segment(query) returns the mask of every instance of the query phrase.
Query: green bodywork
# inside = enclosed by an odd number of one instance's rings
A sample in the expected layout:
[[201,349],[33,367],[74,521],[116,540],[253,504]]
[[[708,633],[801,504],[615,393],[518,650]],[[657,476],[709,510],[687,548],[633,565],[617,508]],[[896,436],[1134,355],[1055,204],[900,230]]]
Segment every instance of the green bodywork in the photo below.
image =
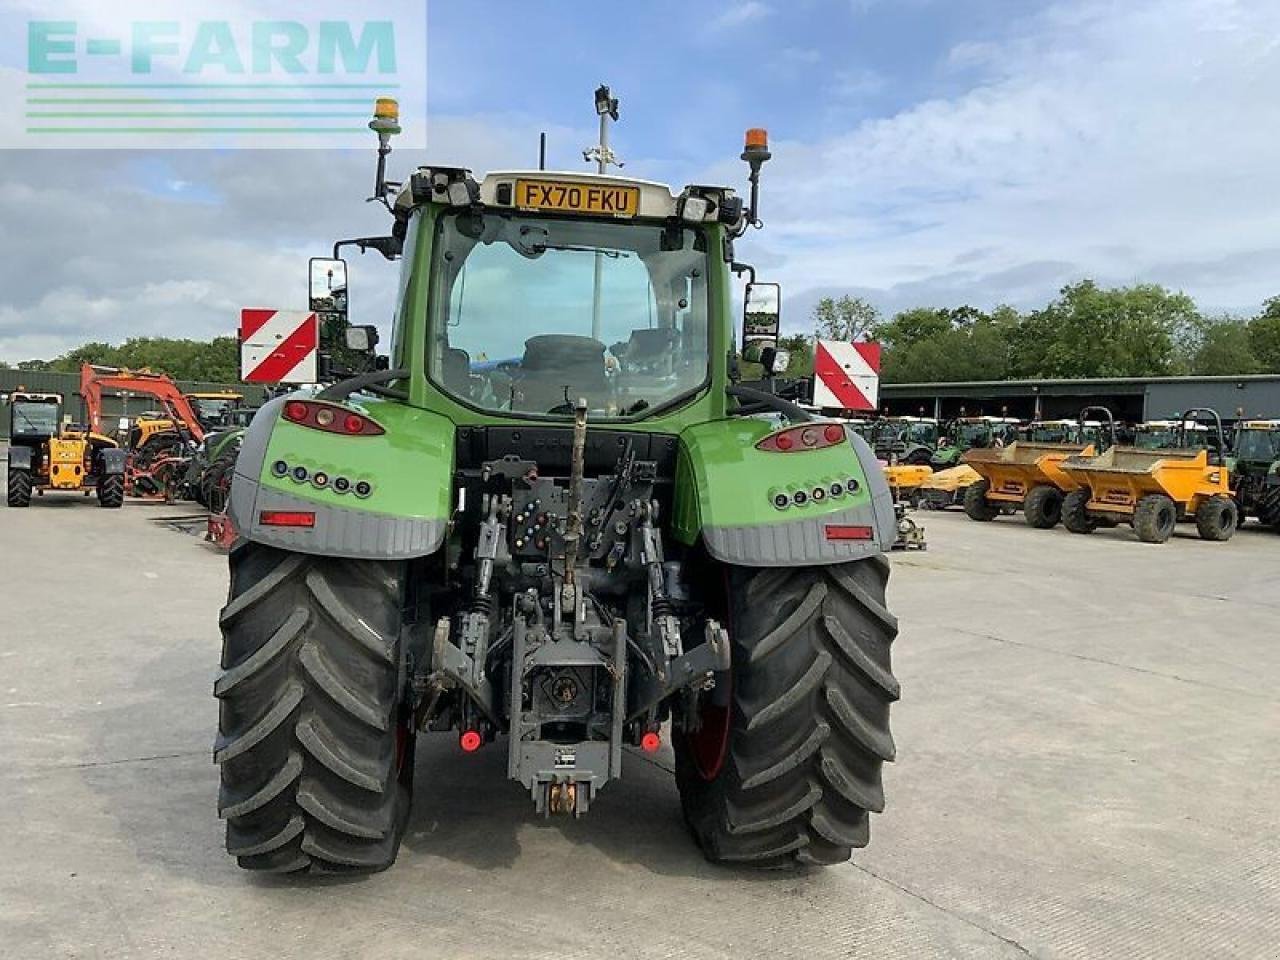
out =
[[[446,206],[429,202],[418,206],[409,215],[390,367],[409,371],[408,379],[394,385],[407,393],[407,402],[356,394],[343,404],[366,415],[385,430],[384,435],[351,437],[295,425],[280,418],[278,406],[258,417],[250,432],[270,431],[263,455],[243,467],[263,490],[331,509],[433,522],[446,522],[454,512],[455,438],[458,428],[519,425],[572,427],[571,416],[494,414],[470,407],[442,391],[428,378],[426,365],[436,224]],[[629,419],[608,419],[606,428],[679,437],[673,513],[665,525],[677,542],[693,545],[708,527],[774,526],[840,512],[871,501],[867,473],[851,443],[793,453],[762,452],[753,445],[777,428],[763,420],[730,415],[734,400],[726,394],[735,327],[729,264],[716,252],[728,249],[723,225],[706,223],[708,275],[709,381],[701,390],[673,408]],[[372,484],[372,494],[363,499],[275,475],[271,466],[278,462]],[[853,480],[857,492],[779,510],[773,503],[774,494]],[[536,318],[530,318],[529,336],[539,333]],[[253,528],[241,532],[253,539]]]

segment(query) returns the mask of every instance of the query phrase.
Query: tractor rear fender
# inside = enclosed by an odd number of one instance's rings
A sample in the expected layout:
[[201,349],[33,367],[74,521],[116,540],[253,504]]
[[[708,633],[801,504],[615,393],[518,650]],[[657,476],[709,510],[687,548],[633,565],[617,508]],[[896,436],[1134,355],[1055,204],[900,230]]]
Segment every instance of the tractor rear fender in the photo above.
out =
[[32,470],[33,454],[32,448],[22,445],[10,447],[8,453],[8,465],[10,470]]
[[[723,562],[745,566],[818,565],[847,562],[880,553],[890,547],[897,534],[892,495],[870,445],[846,427],[844,441],[819,449],[793,449],[785,453],[758,449],[757,444],[774,430],[764,421],[746,418],[698,424],[681,433],[672,532],[678,541],[691,545],[701,538],[711,556]],[[812,426],[821,431],[831,424],[816,421]]]
[[274,399],[262,407],[245,432],[236,462],[227,510],[241,538],[302,553],[363,559],[394,560],[430,555],[441,546],[453,505],[454,423],[441,416],[400,403],[352,399],[343,404],[382,426],[383,434],[351,436],[300,426],[281,418],[285,403],[306,395]]
[[127,451],[118,447],[100,449],[98,455],[100,462],[102,475],[122,475],[125,471],[127,456]]

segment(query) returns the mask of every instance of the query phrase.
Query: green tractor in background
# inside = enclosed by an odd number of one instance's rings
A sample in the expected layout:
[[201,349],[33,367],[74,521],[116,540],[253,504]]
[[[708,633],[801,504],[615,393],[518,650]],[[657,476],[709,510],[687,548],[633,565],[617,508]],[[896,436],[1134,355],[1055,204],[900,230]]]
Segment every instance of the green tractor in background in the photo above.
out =
[[936,449],[928,462],[936,470],[942,470],[957,466],[963,453],[970,449],[1002,446],[1015,441],[1020,422],[1016,418],[985,416],[967,417],[963,416],[949,422]]
[[[749,204],[724,187],[665,185],[598,174],[499,171],[480,178],[461,168],[422,166],[397,190],[381,175],[391,133],[399,132],[394,102],[380,101],[372,125],[381,138],[376,194],[394,215],[393,244],[403,263],[389,367],[266,403],[245,433],[234,470],[229,512],[240,534],[230,556],[230,597],[220,616],[223,644],[217,748],[228,850],[245,869],[279,872],[382,870],[395,860],[414,788],[414,745],[420,731],[453,735],[458,764],[478,750],[504,750],[507,770],[542,814],[586,815],[604,786],[622,774],[624,749],[655,752],[670,738],[683,816],[708,859],[766,867],[843,862],[868,841],[869,814],[884,809],[881,766],[895,756],[888,711],[900,692],[889,659],[897,622],[885,606],[886,550],[896,537],[893,501],[871,448],[843,424],[818,420],[772,391],[772,375],[750,385],[737,377],[732,275],[754,272],[734,258],[734,244],[758,219],[758,171],[770,156],[764,131],[749,131],[742,157],[751,167]],[[776,340],[778,304],[748,287],[745,339]]]
[[1231,455],[1227,461],[1230,472],[1233,494],[1242,524],[1246,516],[1255,516],[1262,524],[1280,532],[1280,420],[1246,420],[1238,423],[1235,430]]
[[879,460],[903,465],[928,465],[940,441],[938,420],[931,418],[912,416],[893,416],[882,418],[875,422],[871,438],[874,451]]

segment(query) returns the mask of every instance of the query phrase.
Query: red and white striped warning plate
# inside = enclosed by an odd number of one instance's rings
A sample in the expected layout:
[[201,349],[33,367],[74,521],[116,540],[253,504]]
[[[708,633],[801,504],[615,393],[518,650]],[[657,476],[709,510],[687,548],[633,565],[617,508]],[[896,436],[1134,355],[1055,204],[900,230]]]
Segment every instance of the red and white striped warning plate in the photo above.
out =
[[241,313],[239,337],[241,354],[241,380],[248,383],[314,383],[317,379],[317,362],[319,327],[317,314],[313,312],[258,309],[244,309]]
[[846,410],[873,411],[877,409],[881,350],[878,342],[851,342],[818,340],[815,347],[814,370],[815,375],[813,403],[820,408],[837,408]]

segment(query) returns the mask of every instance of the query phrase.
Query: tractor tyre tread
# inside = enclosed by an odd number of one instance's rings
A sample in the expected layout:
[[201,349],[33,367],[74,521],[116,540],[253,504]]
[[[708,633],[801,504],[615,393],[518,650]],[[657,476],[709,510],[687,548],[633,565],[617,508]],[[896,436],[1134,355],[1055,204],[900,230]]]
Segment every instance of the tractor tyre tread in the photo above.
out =
[[1088,512],[1088,504],[1091,498],[1091,491],[1087,488],[1080,488],[1067,494],[1063,501],[1062,508],[1062,522],[1065,529],[1072,533],[1079,534],[1091,534],[1098,528],[1098,522],[1091,517]]
[[1054,486],[1042,484],[1034,487],[1025,497],[1023,507],[1024,516],[1027,524],[1037,529],[1051,529],[1059,523],[1063,514],[1063,493]]
[[220,768],[219,814],[226,820],[226,847],[244,869],[277,872],[372,872],[388,868],[395,860],[408,812],[412,782],[413,737],[405,710],[401,626],[405,576],[403,564],[308,556],[245,541],[232,550],[229,600],[220,617],[223,639],[222,671],[213,690],[220,703],[219,731],[214,757]]
[[1216,495],[1203,500],[1196,512],[1195,519],[1198,532],[1201,538],[1208,541],[1227,541],[1233,536],[1237,528],[1239,518],[1238,509],[1235,502],[1230,496]]
[[[1171,498],[1163,494],[1147,494],[1140,498],[1135,506],[1132,523],[1139,540],[1149,543],[1163,543],[1170,539],[1176,527],[1177,517],[1177,506]],[[1172,520],[1168,519],[1172,512]]]
[[990,482],[984,478],[974,482],[965,489],[963,500],[964,511],[971,520],[982,522],[990,522],[1000,515],[1001,509],[998,505],[990,503],[987,499],[987,495],[990,489]]
[[896,749],[889,728],[890,704],[899,698],[899,685],[891,671],[890,650],[898,625],[884,603],[890,561],[882,556],[826,567],[730,569],[732,666],[730,725],[723,763],[710,779],[700,770],[686,734],[675,736],[676,775],[685,819],[705,856],[712,862],[771,868],[844,862],[869,840],[869,813],[884,810],[881,766],[895,757]]
[[1275,530],[1280,533],[1280,483],[1269,483],[1264,485],[1258,495],[1255,507],[1256,515],[1261,523]]
[[99,506],[104,508],[117,509],[123,506],[125,498],[124,476],[120,474],[109,474],[100,478],[97,484],[97,495]]
[[29,471],[9,469],[7,480],[7,506],[17,508],[24,508],[29,507],[32,493],[32,479]]

